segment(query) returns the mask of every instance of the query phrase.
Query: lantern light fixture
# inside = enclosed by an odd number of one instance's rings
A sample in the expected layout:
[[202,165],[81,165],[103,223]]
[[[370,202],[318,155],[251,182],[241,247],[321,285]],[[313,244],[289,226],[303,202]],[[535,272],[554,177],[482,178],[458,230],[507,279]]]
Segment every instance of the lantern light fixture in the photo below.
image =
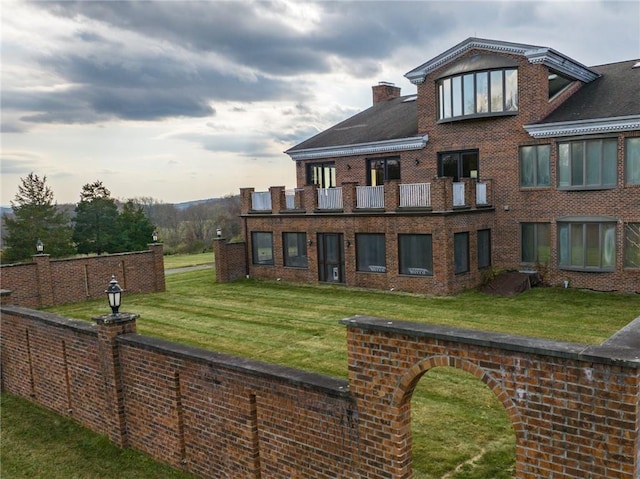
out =
[[216,231],[216,235],[219,240],[222,236],[222,231],[221,227],[217,227]]
[[106,291],[104,292],[107,294],[109,305],[112,310],[112,316],[116,316],[118,314],[120,305],[121,305],[122,293],[123,291],[115,277],[115,275],[112,275],[112,278]]
[[158,240],[158,233],[155,229],[152,234],[152,239],[155,244]]
[[39,238],[36,243],[36,249],[38,254],[42,254],[44,250],[44,245],[43,243]]

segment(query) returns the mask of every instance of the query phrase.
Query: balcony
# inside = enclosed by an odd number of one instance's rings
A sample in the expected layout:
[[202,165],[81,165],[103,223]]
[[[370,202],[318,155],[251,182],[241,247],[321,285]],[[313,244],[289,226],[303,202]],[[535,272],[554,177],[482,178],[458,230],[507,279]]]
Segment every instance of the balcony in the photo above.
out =
[[355,183],[343,183],[341,187],[333,188],[317,188],[313,186],[307,186],[286,191],[284,187],[271,187],[267,192],[257,192],[250,188],[241,189],[242,207],[242,214],[287,214],[392,212],[399,213],[420,210],[427,212],[447,212],[492,207],[492,180],[484,180],[480,182],[474,179],[464,179],[459,182],[453,182],[451,178],[434,178],[431,182],[405,184],[397,182],[390,182],[384,185],[374,186],[362,186]]

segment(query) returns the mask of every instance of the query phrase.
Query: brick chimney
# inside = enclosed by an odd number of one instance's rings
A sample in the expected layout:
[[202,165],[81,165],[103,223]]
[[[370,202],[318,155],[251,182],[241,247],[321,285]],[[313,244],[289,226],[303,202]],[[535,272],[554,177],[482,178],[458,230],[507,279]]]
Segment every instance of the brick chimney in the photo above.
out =
[[394,83],[386,82],[379,82],[378,85],[372,86],[373,98],[373,103],[374,105],[380,102],[390,100],[396,98],[400,96],[401,89],[400,87],[396,87]]

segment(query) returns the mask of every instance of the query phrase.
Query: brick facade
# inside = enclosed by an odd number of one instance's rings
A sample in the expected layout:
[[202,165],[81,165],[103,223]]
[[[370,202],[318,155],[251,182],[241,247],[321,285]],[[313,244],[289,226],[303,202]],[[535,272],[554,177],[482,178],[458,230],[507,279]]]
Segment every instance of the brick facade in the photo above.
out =
[[[318,260],[313,247],[308,250],[308,269],[296,272],[284,266],[281,240],[283,232],[304,232],[312,243],[316,243],[316,234],[324,232],[341,233],[353,246],[355,233],[385,233],[387,271],[364,275],[357,271],[353,247],[344,249],[344,284],[377,288],[393,288],[422,293],[449,294],[478,286],[487,274],[474,264],[474,241],[479,229],[491,229],[491,267],[498,269],[538,269],[546,283],[558,286],[568,280],[571,287],[630,293],[640,293],[640,269],[624,265],[625,229],[628,224],[640,224],[640,184],[630,184],[625,177],[625,140],[640,136],[637,128],[558,136],[534,136],[524,127],[540,122],[583,89],[585,82],[575,81],[550,99],[548,78],[553,71],[542,62],[531,62],[527,56],[506,51],[491,54],[518,70],[518,112],[452,121],[438,120],[437,80],[453,67],[483,55],[484,50],[472,48],[431,71],[417,87],[417,133],[427,139],[425,145],[404,151],[363,154],[349,154],[352,145],[335,146],[336,155],[295,158],[296,184],[294,205],[285,207],[283,187],[270,187],[271,209],[253,208],[250,188],[241,189],[242,209],[249,275],[312,282],[320,281]],[[616,186],[612,188],[559,189],[558,143],[563,141],[606,138],[617,140]],[[615,259],[612,268],[560,267],[558,223],[564,218],[577,222],[601,217],[615,226]],[[397,235],[402,233],[433,234],[433,274],[426,277],[403,275],[398,272]],[[367,161],[392,156],[399,159],[401,180],[384,182],[385,206],[381,209],[356,207],[354,187],[368,184]],[[453,206],[453,184],[450,178],[438,178],[438,160],[440,153],[470,151],[478,152],[477,179],[461,178],[466,187],[464,207]],[[551,153],[549,164],[549,187],[520,187],[520,147],[549,144]],[[319,208],[316,187],[309,185],[308,165],[331,163],[335,169],[335,186],[342,189],[342,206],[333,212]],[[522,259],[522,223],[545,223],[549,225],[550,258],[547,264],[525,263]],[[431,205],[427,208],[398,208],[399,184],[430,183]],[[274,265],[251,264],[251,235],[253,231],[274,232]],[[459,232],[469,232],[469,272],[454,275],[453,235]],[[384,84],[373,87],[375,108],[397,94],[397,88]],[[481,184],[488,188],[488,204],[475,205],[475,189]],[[638,79],[629,66],[629,83]],[[385,142],[380,140],[380,150],[384,150]]]
[[149,251],[95,256],[76,258],[51,260],[48,254],[34,255],[32,263],[24,263],[0,266],[2,289],[11,291],[11,301],[15,304],[32,308],[43,308],[59,304],[77,302],[104,297],[111,276],[115,275],[121,287],[129,293],[140,293],[165,291],[165,280],[162,243],[149,244]]
[[516,435],[516,478],[521,479],[637,479],[640,473],[640,403],[639,318],[599,347],[364,317],[346,318],[349,376],[348,381],[234,357],[136,334],[135,315],[101,316],[94,325],[16,306],[2,306],[1,327],[2,390],[38,403],[109,437],[114,443],[143,451],[156,459],[206,478],[282,478],[407,479],[411,478],[411,399],[415,385],[432,367],[452,367],[466,371],[485,383],[504,406]]

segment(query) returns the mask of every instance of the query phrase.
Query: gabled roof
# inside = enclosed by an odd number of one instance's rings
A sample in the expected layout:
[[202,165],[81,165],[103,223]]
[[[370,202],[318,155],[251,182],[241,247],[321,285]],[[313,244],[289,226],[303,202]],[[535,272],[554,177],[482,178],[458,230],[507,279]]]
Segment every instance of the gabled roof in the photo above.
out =
[[576,61],[548,47],[508,42],[471,37],[405,74],[405,75],[413,84],[422,84],[429,73],[445,65],[454,61],[469,50],[475,49],[499,53],[507,53],[525,56],[531,63],[541,63],[571,79],[587,82],[591,81],[598,77],[598,73]]
[[640,129],[640,67],[632,68],[638,62],[633,60],[592,67],[601,77],[583,86],[544,119],[534,124],[525,126],[526,130],[534,137],[566,136],[582,134],[605,133],[617,131],[627,131]]
[[336,156],[344,156],[409,150],[423,147],[426,142],[426,138],[418,136],[416,95],[398,97],[390,100],[380,102],[332,127],[293,147],[285,152],[295,160]]

